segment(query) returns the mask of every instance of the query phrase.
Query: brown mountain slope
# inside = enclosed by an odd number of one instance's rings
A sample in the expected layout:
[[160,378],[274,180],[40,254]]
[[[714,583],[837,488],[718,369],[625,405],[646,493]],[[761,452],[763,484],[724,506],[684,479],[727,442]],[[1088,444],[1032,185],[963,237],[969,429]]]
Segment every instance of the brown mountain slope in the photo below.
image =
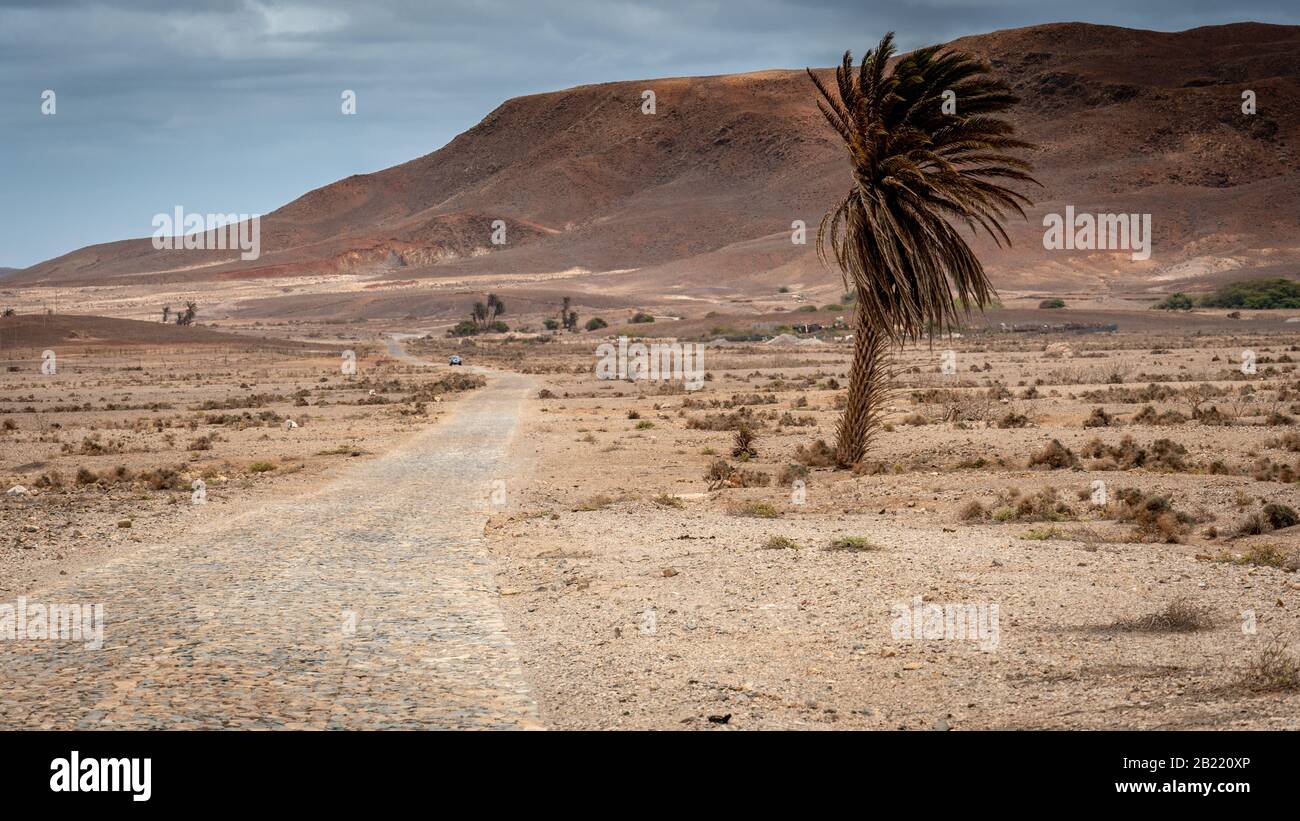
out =
[[[245,263],[227,251],[155,251],[146,238],[89,247],[14,274],[6,284],[176,281],[354,272],[404,279],[640,269],[609,278],[609,287],[632,295],[712,288],[769,290],[775,283],[833,281],[812,255],[817,220],[850,181],[842,150],[814,107],[810,84],[801,71],[785,71],[603,84],[511,99],[439,151],[372,175],[350,177],[306,194],[262,219],[262,258]],[[1142,287],[1246,269],[1300,272],[1300,28],[1247,23],[1167,33],[1070,23],[1039,26],[963,38],[951,45],[986,57],[1023,98],[1018,124],[1042,148],[1032,157],[1042,184],[1028,222],[1012,225],[1014,246],[1006,251],[975,241],[998,285],[1041,288]],[[1044,250],[1042,216],[1071,204],[1080,212],[1151,213],[1154,251],[1148,261],[1130,261],[1128,253]],[[789,242],[794,219],[809,225],[808,245]],[[1248,88],[1257,94],[1258,114],[1243,115],[1240,96]],[[506,245],[490,243],[493,220],[506,222]],[[641,114],[642,91],[656,93],[657,114]],[[846,36],[846,45],[860,52],[869,38]]]

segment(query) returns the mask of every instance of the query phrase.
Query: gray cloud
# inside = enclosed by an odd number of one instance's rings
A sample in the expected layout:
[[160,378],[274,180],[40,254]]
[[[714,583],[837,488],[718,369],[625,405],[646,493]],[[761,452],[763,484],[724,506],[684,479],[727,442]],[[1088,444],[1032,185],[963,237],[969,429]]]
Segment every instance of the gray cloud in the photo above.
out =
[[[373,171],[433,151],[509,97],[593,82],[832,64],[846,47],[858,52],[892,28],[905,48],[1001,28],[1074,19],[1169,31],[1236,20],[1300,23],[1294,1],[1223,4],[1198,0],[1059,2],[1055,0],[942,0],[879,3],[860,0],[679,0],[627,2],[608,0],[456,0],[432,3],[415,0],[187,2],[132,0],[0,2],[0,174],[6,194],[0,201],[0,265],[27,265],[93,242],[148,235],[152,216],[180,204],[194,211],[267,212],[311,188],[354,173]],[[358,116],[344,118],[338,111],[343,88],[357,91]],[[40,93],[56,90],[58,114],[40,116]]]

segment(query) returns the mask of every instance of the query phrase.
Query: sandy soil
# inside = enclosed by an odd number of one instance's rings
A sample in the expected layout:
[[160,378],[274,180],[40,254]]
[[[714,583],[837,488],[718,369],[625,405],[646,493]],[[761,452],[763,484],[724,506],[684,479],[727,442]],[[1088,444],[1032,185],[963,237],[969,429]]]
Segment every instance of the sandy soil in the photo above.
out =
[[[184,535],[254,506],[323,483],[349,464],[389,451],[440,417],[461,384],[443,382],[448,372],[396,362],[373,337],[336,350],[236,343],[181,346],[71,341],[56,345],[56,373],[42,374],[39,349],[5,349],[0,377],[0,494],[21,487],[25,493],[0,496],[0,595],[9,595],[108,559],[131,546]],[[356,352],[356,374],[343,374],[342,349]],[[204,485],[196,504],[197,481]]]
[[[950,728],[1051,727],[1296,728],[1300,714],[1300,601],[1297,464],[1300,388],[1295,369],[1300,332],[1277,320],[1177,327],[1129,316],[1118,334],[984,332],[902,353],[886,427],[858,472],[833,469],[812,450],[817,439],[832,440],[848,364],[845,342],[782,347],[740,342],[706,349],[704,387],[597,379],[592,337],[407,341],[412,355],[441,363],[453,351],[472,364],[529,374],[537,386],[525,403],[486,543],[497,565],[496,594],[543,724],[557,728]],[[8,597],[174,535],[181,540],[224,517],[292,497],[382,453],[399,454],[458,398],[446,374],[397,358],[374,326],[324,324],[255,329],[356,348],[360,374],[341,375],[338,350],[98,344],[61,348],[58,375],[41,375],[39,351],[6,351],[0,419],[0,478],[29,492],[0,500],[6,544],[0,551],[0,595]],[[740,422],[756,433],[751,455],[732,454]],[[969,623],[925,624],[934,607],[972,617]],[[192,481],[206,481],[207,505],[192,505]],[[902,619],[917,607],[923,617],[914,631]],[[1240,368],[1246,350],[1254,352],[1255,373]]]
[[[1295,529],[1233,539],[1241,523],[1267,503],[1300,506],[1294,477],[1260,481],[1260,458],[1295,467],[1293,423],[1265,424],[1267,413],[1295,414],[1294,336],[1153,338],[1131,334],[1054,337],[997,335],[956,340],[957,374],[939,374],[943,350],[910,350],[900,358],[900,391],[867,475],[812,467],[803,498],[777,481],[799,447],[834,434],[836,388],[847,371],[844,346],[776,350],[759,344],[708,350],[706,388],[687,394],[677,385],[597,381],[591,349],[551,345],[527,356],[547,392],[523,422],[524,462],[511,483],[511,507],[488,527],[501,563],[501,596],[546,722],[560,728],[756,728],[1297,727],[1297,692],[1269,689],[1249,669],[1278,638],[1295,658],[1300,627]],[[897,634],[898,611],[921,604],[976,605],[979,618],[998,612],[997,644],[964,633],[929,639]],[[1055,438],[1079,455],[1092,439],[1118,449],[1127,436],[1148,453],[1174,452],[1140,467],[1080,455],[1075,468],[1029,468],[1028,459]],[[733,432],[692,429],[690,423],[743,409],[758,432],[757,457],[742,463],[730,456]],[[1204,383],[1229,424],[1131,422],[1143,407],[1191,415],[1189,393]],[[1165,496],[1175,514],[1144,532],[1120,497],[1131,488],[1146,500]],[[767,487],[720,487],[705,474],[718,458],[771,478]],[[1017,502],[1055,489],[1057,503],[1047,511],[1016,512]],[[1237,365],[1246,346],[1257,352],[1257,373],[1248,377]],[[483,349],[475,355],[517,365],[518,351]],[[1113,415],[1112,426],[1083,427],[1095,406]],[[973,500],[994,514],[964,521],[961,509]],[[830,549],[840,537],[864,537],[862,550]],[[1096,480],[1109,488],[1108,505],[1090,501]],[[811,425],[779,424],[786,413]]]

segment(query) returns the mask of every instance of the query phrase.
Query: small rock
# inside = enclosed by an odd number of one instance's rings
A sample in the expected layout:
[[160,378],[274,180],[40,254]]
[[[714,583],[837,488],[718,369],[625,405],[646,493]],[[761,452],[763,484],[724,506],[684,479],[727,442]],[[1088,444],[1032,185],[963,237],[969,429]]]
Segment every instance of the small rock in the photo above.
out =
[[27,490],[24,486],[16,485],[9,489],[6,493],[7,496],[21,496],[27,494]]
[[117,522],[117,527],[126,529],[127,528],[131,528],[133,525],[132,520],[128,519],[122,519]]
[[937,731],[945,732],[950,730],[950,726],[946,720],[941,717],[936,723],[934,729]]
[[675,569],[670,567],[662,569],[662,576],[666,578],[671,577],[678,575],[678,571]]

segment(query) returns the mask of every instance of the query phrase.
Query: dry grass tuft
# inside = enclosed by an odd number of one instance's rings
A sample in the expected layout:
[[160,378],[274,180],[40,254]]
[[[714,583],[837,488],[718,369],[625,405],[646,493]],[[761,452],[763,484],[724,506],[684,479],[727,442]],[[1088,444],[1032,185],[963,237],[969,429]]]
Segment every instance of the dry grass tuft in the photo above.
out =
[[1110,630],[1129,632],[1160,632],[1165,633],[1194,632],[1212,627],[1214,622],[1209,609],[1197,604],[1187,597],[1177,597],[1162,610],[1156,613],[1138,617],[1118,620],[1111,625]]

